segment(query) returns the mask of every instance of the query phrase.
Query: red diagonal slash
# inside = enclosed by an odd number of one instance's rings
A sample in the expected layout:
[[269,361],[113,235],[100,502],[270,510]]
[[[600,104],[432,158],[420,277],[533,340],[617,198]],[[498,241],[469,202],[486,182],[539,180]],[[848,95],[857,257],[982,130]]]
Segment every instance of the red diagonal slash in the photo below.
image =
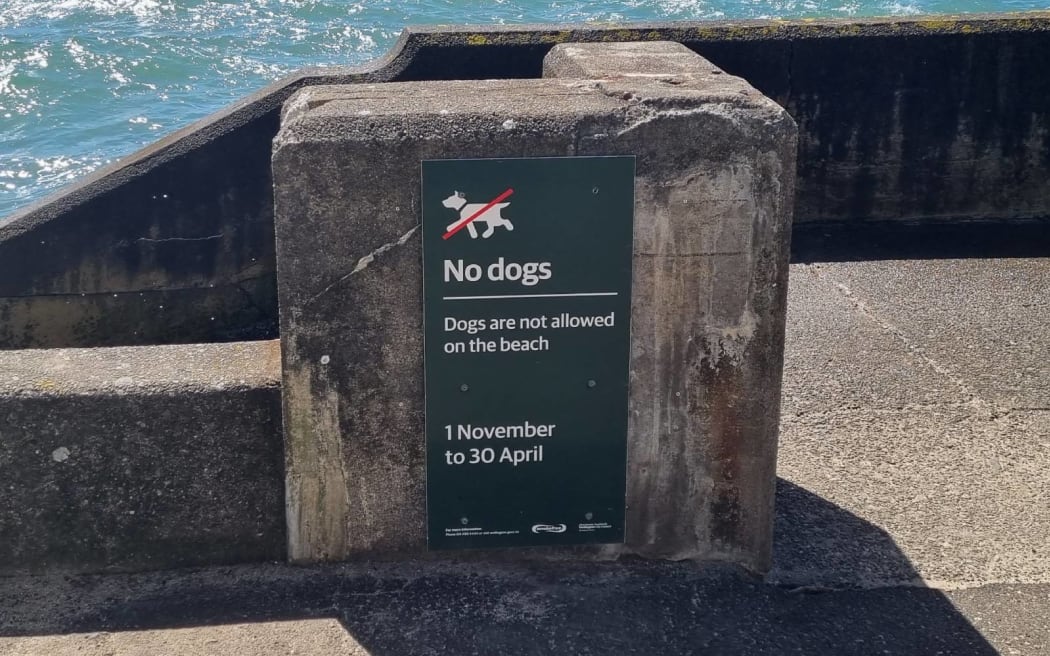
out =
[[446,240],[478,218],[494,206],[507,198],[513,194],[513,189],[509,188],[488,203],[482,208],[458,223],[450,230],[443,235],[443,239]]

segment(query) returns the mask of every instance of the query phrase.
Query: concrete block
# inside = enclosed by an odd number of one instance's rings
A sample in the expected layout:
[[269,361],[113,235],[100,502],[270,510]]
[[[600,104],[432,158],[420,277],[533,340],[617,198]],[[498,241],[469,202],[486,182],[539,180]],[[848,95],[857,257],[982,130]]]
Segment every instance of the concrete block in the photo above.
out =
[[0,575],[21,572],[73,572],[145,569],[283,559],[285,540],[277,342],[255,342],[215,345],[0,351]]
[[760,571],[769,564],[791,206],[794,189],[796,126],[784,110],[738,78],[729,76],[677,44],[648,45],[642,50],[572,45],[552,51],[546,71],[566,79],[392,84],[318,87],[299,92],[286,105],[273,156],[283,367],[290,559],[301,561],[420,554],[425,548],[419,169],[423,159],[595,155],[633,155],[637,158],[626,545],[541,553],[610,558],[620,554],[732,561]]

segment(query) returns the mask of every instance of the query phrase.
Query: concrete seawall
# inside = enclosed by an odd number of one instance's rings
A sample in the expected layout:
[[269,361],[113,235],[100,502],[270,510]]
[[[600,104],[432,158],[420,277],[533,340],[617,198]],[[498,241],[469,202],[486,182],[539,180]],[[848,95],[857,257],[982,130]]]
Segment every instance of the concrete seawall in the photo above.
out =
[[931,19],[832,21],[755,21],[632,25],[579,28],[551,26],[408,29],[389,54],[366,67],[302,70],[13,216],[0,229],[0,348],[176,343],[271,338],[277,333],[270,141],[277,132],[280,104],[305,85],[360,82],[540,77],[542,58],[556,42],[670,40],[681,42],[785,106],[801,129],[795,222],[808,224],[884,222],[1005,221],[1050,216],[1050,82],[1039,70],[1050,54],[1050,13]]

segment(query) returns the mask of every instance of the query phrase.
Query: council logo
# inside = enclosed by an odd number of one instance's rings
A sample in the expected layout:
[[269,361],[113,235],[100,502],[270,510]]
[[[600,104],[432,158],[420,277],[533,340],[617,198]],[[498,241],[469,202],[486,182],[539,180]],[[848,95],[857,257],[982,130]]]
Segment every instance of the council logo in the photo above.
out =
[[536,534],[543,533],[563,533],[567,530],[567,526],[564,524],[537,524],[532,526],[532,532]]

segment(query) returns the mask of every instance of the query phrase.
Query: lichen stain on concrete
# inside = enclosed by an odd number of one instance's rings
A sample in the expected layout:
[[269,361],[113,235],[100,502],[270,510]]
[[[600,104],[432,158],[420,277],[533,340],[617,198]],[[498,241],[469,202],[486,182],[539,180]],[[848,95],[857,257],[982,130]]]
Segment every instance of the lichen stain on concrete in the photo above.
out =
[[57,390],[58,384],[54,380],[47,378],[41,379],[35,382],[33,386],[36,390],[44,392],[49,392]]
[[339,427],[339,399],[335,390],[327,387],[327,375],[323,369],[314,372],[309,364],[296,357],[289,357],[288,361],[302,364],[286,368],[284,379],[286,438],[286,507],[289,559],[294,562],[310,562],[341,559],[346,556],[349,519],[349,502],[347,492],[347,477],[343,465],[341,433]]
[[690,43],[709,41],[749,41],[791,38],[835,38],[845,36],[858,36],[867,33],[916,33],[967,34],[994,31],[1031,31],[1046,29],[1047,13],[1040,11],[1017,13],[1023,17],[992,20],[955,16],[926,20],[895,19],[866,21],[803,18],[794,20],[774,19],[764,23],[748,24],[727,23],[713,26],[692,26],[684,28],[634,29],[612,22],[590,23],[585,30],[575,32],[566,30],[537,32],[520,31],[506,32],[477,32],[455,35],[469,46],[554,44],[566,42],[572,39],[588,42],[671,41]]
[[[629,42],[637,39],[639,33],[635,30],[627,29],[617,29],[610,32],[602,39],[605,40],[623,42]],[[609,27],[615,27],[614,23]]]
[[69,458],[71,453],[69,449],[63,446],[55,449],[51,454],[52,460],[59,463],[64,462]]
[[921,20],[915,23],[917,27],[933,32],[955,32],[970,33],[978,30],[972,25],[960,23],[961,21],[950,18],[945,19]]
[[[712,483],[702,463],[700,440],[694,438],[703,432],[687,409],[689,354],[692,349],[689,336],[694,317],[698,316],[700,297],[697,272],[705,265],[693,259],[677,257],[672,253],[662,253],[641,266],[639,273],[649,279],[636,296],[635,321],[632,374],[636,379],[652,381],[643,388],[632,384],[629,466],[629,522],[628,549],[645,556],[677,559],[702,557],[695,546],[707,542],[701,538],[707,524],[707,499]],[[674,249],[675,217],[662,216],[652,248],[658,252]],[[688,521],[669,521],[667,506],[694,509]]]
[[704,335],[705,355],[703,360],[709,368],[717,368],[725,357],[729,359],[735,363],[742,361],[748,347],[757,330],[758,324],[758,319],[751,309],[746,307],[737,324],[718,329],[710,330]]
[[559,32],[541,34],[539,38],[539,42],[545,44],[555,44],[567,42],[571,38],[572,32],[567,30],[557,31]]
[[[632,384],[629,468],[628,550],[644,556],[677,559],[697,559],[706,556],[696,547],[707,543],[708,503],[714,483],[703,464],[703,440],[698,439],[705,431],[688,408],[688,399],[693,393],[688,377],[690,353],[696,351],[687,336],[688,327],[680,320],[691,296],[687,273],[689,262],[667,257],[666,265],[653,271],[658,290],[651,298],[652,306],[645,310],[644,326],[636,334],[646,336],[647,345],[639,345],[632,363],[633,377],[654,382],[643,389]],[[672,522],[667,512],[668,507],[692,509]],[[635,312],[636,319],[644,315]]]
[[747,397],[744,380],[744,371],[735,363],[719,367],[695,366],[690,373],[693,388],[700,392],[690,401],[700,406],[708,417],[705,440],[705,456],[714,484],[702,504],[707,508],[708,527],[712,548],[716,550],[741,546],[754,531],[744,515],[748,507],[747,501],[741,499],[742,490],[753,483],[743,472],[742,461],[751,457],[743,440],[749,422],[740,412],[749,405],[743,402]]
[[[711,291],[729,279],[736,286],[754,278],[752,252],[756,189],[756,171],[749,165],[731,161],[710,166],[689,168],[656,185],[640,180],[636,207],[648,208],[636,219],[636,303],[644,304],[633,312],[632,379],[656,381],[643,391],[632,382],[629,466],[631,470],[628,550],[645,556],[678,559],[703,559],[728,554],[733,542],[716,539],[716,535],[747,534],[736,525],[747,502],[735,497],[737,482],[733,458],[711,456],[723,450],[726,426],[710,425],[712,387],[727,384],[728,371],[748,366],[749,349],[760,330],[760,318],[748,300],[748,291],[734,287],[717,294]],[[687,522],[681,517],[671,523],[662,509],[671,498],[673,508],[690,508]],[[734,386],[721,410],[726,419],[734,412],[731,399],[740,391]],[[725,512],[726,524],[716,528],[715,514]],[[757,196],[769,195],[766,188],[757,191]],[[712,545],[714,552],[697,545]]]

